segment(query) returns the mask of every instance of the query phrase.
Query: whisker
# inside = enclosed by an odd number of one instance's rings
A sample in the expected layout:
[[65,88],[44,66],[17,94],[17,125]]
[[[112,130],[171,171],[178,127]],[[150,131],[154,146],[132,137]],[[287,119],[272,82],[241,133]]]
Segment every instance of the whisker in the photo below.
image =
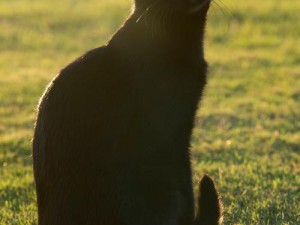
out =
[[148,13],[151,14],[151,34],[152,38],[153,38],[156,32],[157,26],[157,21],[156,21],[159,14],[159,11],[157,7],[161,2],[161,0],[158,0],[156,1],[148,7],[148,8],[147,12],[145,16],[146,18]]
[[232,17],[232,14],[230,10],[225,4],[222,0],[214,0],[213,3],[215,5],[220,9],[222,10],[220,11],[224,14],[222,15],[230,15],[228,16]]
[[208,2],[212,1],[210,0],[206,0],[202,2],[199,4],[199,5],[191,9],[190,9],[188,13],[192,14],[196,13],[202,9],[207,3],[208,5]]
[[140,22],[143,17],[144,17],[146,27],[148,25],[147,20],[147,13],[161,0],[156,0],[158,1],[153,2],[150,6],[145,3],[143,3],[145,4],[141,6],[140,5],[141,9],[145,8],[144,13],[143,11],[141,15],[136,21],[136,23]]
[[[229,8],[224,4],[225,3],[221,1],[223,0],[216,0],[212,2],[214,3],[213,6],[217,6],[220,10],[221,9],[222,14],[226,17],[225,18],[228,16],[232,18],[233,17],[232,13],[231,13]],[[230,24],[230,21],[227,17],[226,22],[226,32],[228,32]],[[212,7],[213,9],[215,8],[213,7]],[[222,3],[222,7],[221,5]]]
[[220,2],[220,6],[222,3],[223,8],[230,14],[232,15],[230,8],[225,4],[225,1],[221,0],[217,0]]

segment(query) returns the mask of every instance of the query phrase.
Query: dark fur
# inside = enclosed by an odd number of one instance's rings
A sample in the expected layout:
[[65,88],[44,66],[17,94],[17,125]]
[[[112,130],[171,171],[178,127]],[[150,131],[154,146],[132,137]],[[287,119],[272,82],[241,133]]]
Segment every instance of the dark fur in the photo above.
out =
[[38,201],[39,225],[192,225],[194,220],[194,209],[189,150],[189,145],[195,112],[206,82],[206,63],[203,57],[203,41],[206,13],[209,7],[208,2],[197,13],[187,14],[190,6],[187,0],[136,0],[137,7],[132,15],[106,46],[92,50],[62,70],[48,87],[40,102],[33,143],[34,171]]
[[198,211],[197,216],[195,221],[195,225],[218,225],[222,223],[222,219],[223,206],[218,193],[216,189],[213,181],[209,176],[205,175],[202,179],[199,185],[198,209]]

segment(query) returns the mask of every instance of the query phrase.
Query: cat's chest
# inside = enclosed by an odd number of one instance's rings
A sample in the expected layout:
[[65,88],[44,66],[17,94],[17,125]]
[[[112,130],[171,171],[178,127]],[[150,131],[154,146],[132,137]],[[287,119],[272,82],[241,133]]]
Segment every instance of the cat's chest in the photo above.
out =
[[176,68],[164,67],[165,68],[148,69],[136,74],[136,81],[134,86],[135,92],[134,94],[140,117],[142,130],[143,130],[157,134],[160,139],[165,136],[165,140],[174,140],[175,137],[183,132],[188,135],[193,123],[195,113],[201,94],[205,82],[200,71],[193,69]]
[[155,68],[148,68],[140,71],[135,74],[135,89],[143,106],[149,110],[154,110],[156,109],[161,111],[166,110],[166,113],[170,113],[176,111],[192,110],[189,108],[193,108],[198,101],[205,84],[205,74],[201,74],[200,70],[189,68],[185,68],[166,66],[167,67]]

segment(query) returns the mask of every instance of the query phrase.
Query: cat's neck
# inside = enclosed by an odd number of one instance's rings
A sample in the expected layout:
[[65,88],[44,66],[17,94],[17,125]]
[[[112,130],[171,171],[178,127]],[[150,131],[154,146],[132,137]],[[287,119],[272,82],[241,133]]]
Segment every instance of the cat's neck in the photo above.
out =
[[202,18],[192,17],[175,17],[171,20],[155,18],[154,16],[141,13],[135,12],[129,18],[114,36],[109,43],[109,44],[120,47],[125,49],[130,48],[132,51],[135,48],[147,51],[154,51],[155,48],[174,54],[191,55],[202,57],[203,55],[203,47],[204,25],[197,23]]

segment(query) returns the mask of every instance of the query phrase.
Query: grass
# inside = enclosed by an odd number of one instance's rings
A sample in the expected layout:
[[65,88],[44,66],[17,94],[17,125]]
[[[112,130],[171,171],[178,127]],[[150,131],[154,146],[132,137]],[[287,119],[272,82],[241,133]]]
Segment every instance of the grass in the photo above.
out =
[[[293,0],[278,1],[270,0],[261,1],[255,0],[245,2],[237,0],[225,1],[218,0],[219,7],[215,4],[210,13],[206,38],[206,55],[210,65],[210,76],[204,99],[196,121],[192,145],[195,184],[205,172],[213,176],[222,195],[225,207],[225,224],[282,224],[286,225],[300,224],[300,54],[300,13],[300,2]],[[130,0],[90,0],[86,1],[72,0],[12,0],[8,1],[0,0],[0,165],[0,225],[19,225],[36,224],[36,200],[32,172],[32,162],[30,145],[37,102],[46,85],[60,69],[79,55],[90,49],[105,43],[130,12]]]

